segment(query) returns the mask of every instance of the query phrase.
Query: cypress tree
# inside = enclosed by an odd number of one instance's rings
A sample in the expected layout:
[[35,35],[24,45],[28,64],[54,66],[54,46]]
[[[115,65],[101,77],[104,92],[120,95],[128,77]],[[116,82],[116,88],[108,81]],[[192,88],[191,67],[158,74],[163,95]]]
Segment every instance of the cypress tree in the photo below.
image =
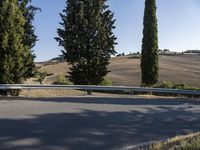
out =
[[37,40],[37,36],[35,33],[35,28],[33,25],[34,17],[37,10],[41,10],[40,9],[31,5],[30,6],[31,0],[19,0],[18,3],[18,5],[24,16],[26,20],[26,22],[24,25],[24,31],[23,44],[27,47],[27,51],[22,53],[24,54],[24,57],[23,62],[24,60],[24,66],[25,70],[24,72],[24,76],[25,80],[27,78],[33,77],[35,75],[36,69],[34,61],[35,57],[36,57],[33,50],[32,50],[35,45]]
[[[26,46],[23,45],[24,27],[26,21],[25,20],[23,14],[17,5],[17,0],[1,0],[0,3],[0,84],[21,84],[23,81],[24,68],[23,61],[23,52],[27,50]],[[20,91],[15,91],[11,90],[13,91],[1,91],[1,94],[5,94],[18,95]]]
[[109,71],[108,68],[110,57],[116,53],[114,49],[115,42],[116,38],[113,33],[114,26],[115,20],[113,20],[113,14],[108,8],[106,4],[106,0],[67,0],[65,9],[61,15],[62,21],[60,24],[63,27],[57,30],[59,37],[56,38],[60,46],[64,47],[64,50],[62,50],[63,55],[66,60],[71,66],[70,70],[69,75],[70,80],[75,84],[82,85],[98,85],[102,81],[104,76],[106,76]]
[[143,34],[142,47],[141,69],[142,71],[142,84],[144,84],[146,86],[151,86],[157,83],[159,75],[158,73],[159,69],[159,65],[158,46],[158,31],[157,27],[156,8],[156,0],[146,0],[145,3],[144,24]]

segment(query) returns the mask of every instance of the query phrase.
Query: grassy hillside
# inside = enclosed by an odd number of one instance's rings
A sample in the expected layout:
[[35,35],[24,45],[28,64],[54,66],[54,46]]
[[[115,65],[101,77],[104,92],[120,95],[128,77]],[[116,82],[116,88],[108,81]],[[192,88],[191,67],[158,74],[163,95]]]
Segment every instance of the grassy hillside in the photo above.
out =
[[[160,56],[160,77],[159,82],[166,81],[171,81],[175,83],[183,83],[189,86],[198,87],[200,87],[200,55],[191,55],[187,54],[189,55],[175,55],[165,56],[167,55]],[[116,57],[111,59],[111,63],[109,67],[111,71],[108,75],[108,76],[112,81],[114,86],[115,85],[136,86],[140,85],[141,76],[140,69],[140,58],[139,58],[135,56],[125,56],[121,57]],[[69,66],[66,62],[56,61],[50,61],[48,62],[41,63],[37,64],[40,66],[40,71],[44,71],[48,73],[53,73],[53,75],[45,79],[45,83],[52,83],[58,75],[63,73],[64,74],[69,71]]]

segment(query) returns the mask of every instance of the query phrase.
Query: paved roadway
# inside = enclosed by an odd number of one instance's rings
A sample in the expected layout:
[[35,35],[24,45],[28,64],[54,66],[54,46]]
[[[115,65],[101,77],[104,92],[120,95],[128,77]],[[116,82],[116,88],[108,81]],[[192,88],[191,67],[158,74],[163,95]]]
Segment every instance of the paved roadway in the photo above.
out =
[[179,99],[168,100],[164,99],[152,99],[146,100],[142,98],[102,98],[90,97],[80,98],[64,98],[28,99],[24,100],[20,99],[16,100],[5,100],[1,98],[0,103],[0,149],[4,150],[40,150],[116,150],[126,148],[127,146],[149,141],[152,140],[174,136],[178,134],[184,134],[188,132],[200,130],[200,102],[196,101],[190,101]]

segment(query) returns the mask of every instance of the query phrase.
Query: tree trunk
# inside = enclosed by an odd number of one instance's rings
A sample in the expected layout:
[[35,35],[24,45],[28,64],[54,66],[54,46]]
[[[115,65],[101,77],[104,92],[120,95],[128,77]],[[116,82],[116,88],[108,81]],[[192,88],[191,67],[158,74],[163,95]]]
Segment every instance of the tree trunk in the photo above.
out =
[[87,90],[87,95],[92,95],[92,91],[91,90]]

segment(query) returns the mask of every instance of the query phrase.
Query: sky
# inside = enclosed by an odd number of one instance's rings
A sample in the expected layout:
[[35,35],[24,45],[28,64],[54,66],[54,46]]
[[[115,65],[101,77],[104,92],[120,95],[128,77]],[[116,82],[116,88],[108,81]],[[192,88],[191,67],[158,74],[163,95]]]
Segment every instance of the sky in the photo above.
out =
[[[169,49],[173,51],[179,51],[181,52],[185,50],[196,49],[200,49],[200,0],[157,0],[157,13],[158,23],[159,49]],[[143,24],[144,4],[145,0],[108,0],[109,9],[110,9],[115,13],[114,18],[116,20],[114,33],[118,39],[117,38],[118,45],[116,45],[116,51],[119,53],[125,52],[126,54],[141,51],[141,47]],[[56,57],[61,54],[62,47],[58,47],[58,43],[54,39],[57,35],[57,28],[60,28],[59,23],[61,20],[59,13],[64,9],[66,4],[66,0],[32,0],[33,5],[42,9],[42,11],[36,14],[34,23],[39,40],[34,48],[35,52],[37,56],[36,61],[44,61]]]

